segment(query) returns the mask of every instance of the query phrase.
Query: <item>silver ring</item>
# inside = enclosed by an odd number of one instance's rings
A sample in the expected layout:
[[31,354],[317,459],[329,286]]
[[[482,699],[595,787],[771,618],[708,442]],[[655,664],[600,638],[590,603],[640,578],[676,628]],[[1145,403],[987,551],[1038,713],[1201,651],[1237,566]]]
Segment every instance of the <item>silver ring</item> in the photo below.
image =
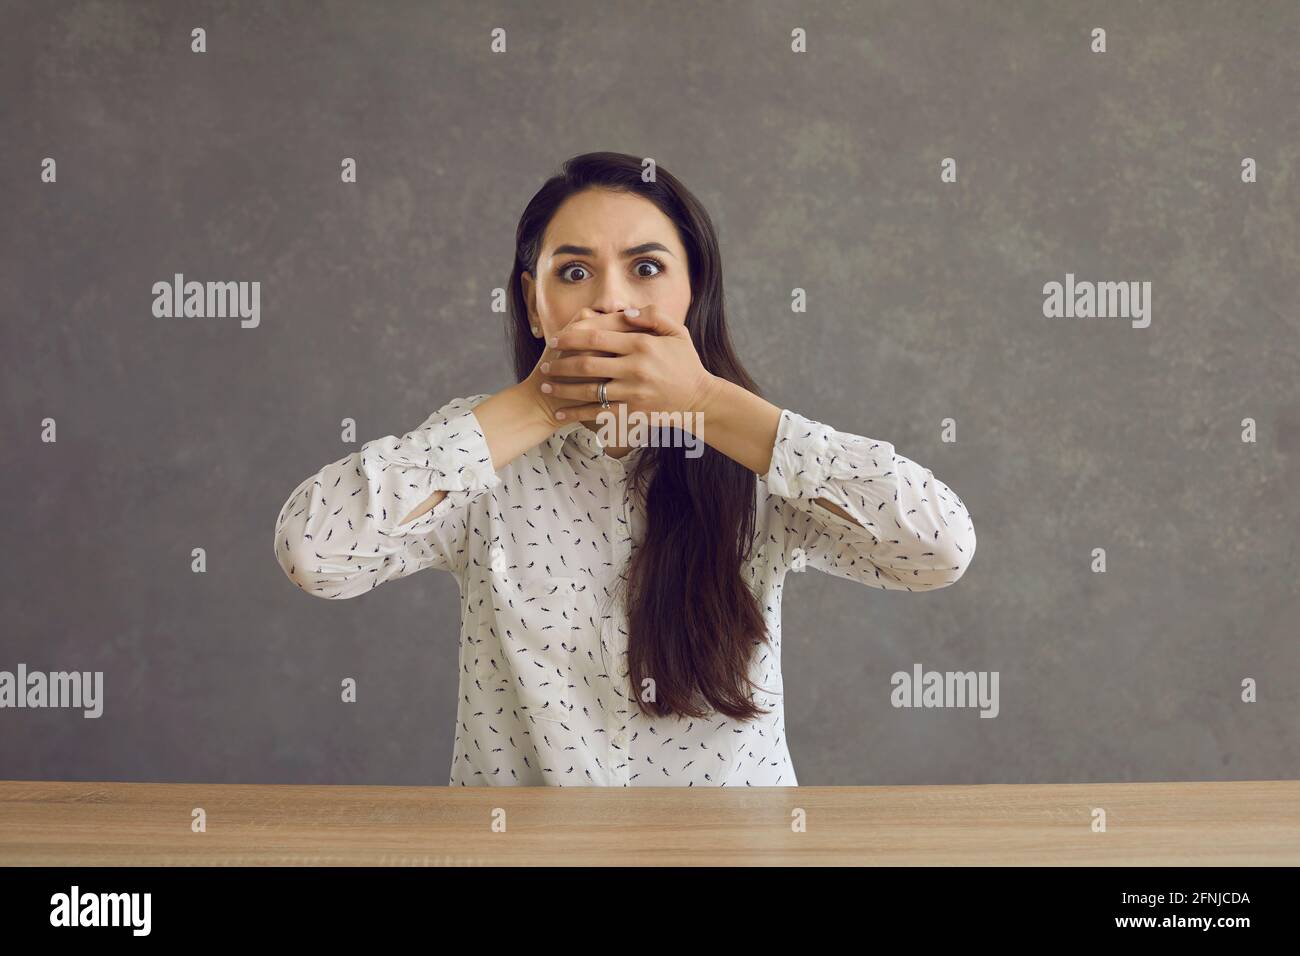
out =
[[602,381],[599,384],[598,392],[599,402],[602,408],[609,408],[610,404],[607,398],[606,390],[607,382]]

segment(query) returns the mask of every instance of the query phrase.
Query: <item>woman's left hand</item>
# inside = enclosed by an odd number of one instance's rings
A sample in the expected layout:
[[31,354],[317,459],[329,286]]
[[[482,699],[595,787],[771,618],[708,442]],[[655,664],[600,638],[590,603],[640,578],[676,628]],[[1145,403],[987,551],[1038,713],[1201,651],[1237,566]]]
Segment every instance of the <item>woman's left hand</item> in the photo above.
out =
[[[564,351],[588,350],[614,354],[610,357],[584,355],[555,359],[539,367],[544,379],[542,390],[553,397],[588,402],[583,405],[564,408],[566,420],[595,421],[602,411],[614,412],[613,406],[624,404],[628,412],[701,412],[719,381],[703,367],[686,326],[666,318],[652,305],[622,312],[628,323],[645,331],[623,332],[585,327],[567,327],[559,333],[552,347]],[[604,410],[599,403],[599,381],[572,383],[554,382],[555,377],[606,379],[606,398],[612,408]]]

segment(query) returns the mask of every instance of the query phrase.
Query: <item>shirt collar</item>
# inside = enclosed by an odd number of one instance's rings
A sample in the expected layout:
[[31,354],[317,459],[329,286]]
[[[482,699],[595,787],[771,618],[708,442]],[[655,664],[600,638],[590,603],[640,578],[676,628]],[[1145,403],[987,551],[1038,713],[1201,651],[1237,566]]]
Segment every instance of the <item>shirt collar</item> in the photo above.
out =
[[[554,452],[559,452],[562,447],[566,446],[589,458],[599,458],[606,457],[602,446],[595,433],[579,421],[567,423],[556,430],[548,439]],[[643,450],[643,447],[634,447],[620,459],[609,457],[609,461],[616,461],[629,466]]]

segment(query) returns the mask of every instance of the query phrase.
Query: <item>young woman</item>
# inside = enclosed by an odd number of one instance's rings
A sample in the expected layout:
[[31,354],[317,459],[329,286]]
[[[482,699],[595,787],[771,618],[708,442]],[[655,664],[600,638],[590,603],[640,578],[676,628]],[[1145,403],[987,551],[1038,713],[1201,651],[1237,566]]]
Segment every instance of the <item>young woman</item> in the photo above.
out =
[[[572,158],[530,201],[519,223],[509,289],[509,325],[517,383],[494,393],[451,399],[412,432],[375,439],[299,484],[275,522],[275,556],[289,578],[315,597],[350,598],[428,567],[450,571],[460,587],[459,700],[451,785],[796,786],[784,728],[780,650],[782,588],[786,572],[810,567],[877,588],[922,591],[956,582],[971,560],[977,542],[966,506],[931,471],[895,453],[892,444],[835,429],[764,401],[731,347],[724,315],[721,258],[711,219],[693,195],[661,166],[643,183],[641,159],[614,152]],[[672,427],[612,429],[610,414],[629,424],[675,413]]]

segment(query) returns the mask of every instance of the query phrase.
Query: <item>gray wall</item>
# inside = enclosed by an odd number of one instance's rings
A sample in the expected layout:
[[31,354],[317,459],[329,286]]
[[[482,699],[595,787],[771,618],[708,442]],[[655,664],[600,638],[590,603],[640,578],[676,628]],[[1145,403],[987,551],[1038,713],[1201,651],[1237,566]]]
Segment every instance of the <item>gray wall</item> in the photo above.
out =
[[[1282,3],[734,3],[439,4],[5,3],[0,24],[0,287],[3,291],[3,668],[103,670],[106,708],[98,721],[64,710],[0,710],[0,778],[443,785],[448,778],[456,692],[456,590],[453,578],[429,570],[347,603],[311,599],[286,580],[272,557],[273,520],[296,483],[372,438],[410,430],[449,397],[496,390],[511,381],[491,290],[506,281],[518,212],[563,158],[596,148],[653,156],[695,190],[715,217],[724,249],[731,323],[743,358],[772,401],[847,431],[887,440],[952,486],[970,508],[980,543],[972,567],[956,586],[929,594],[886,593],[812,572],[787,578],[784,659],[790,745],[800,783],[809,785],[1292,778],[1299,776],[1297,517],[1300,512],[1299,209],[1300,4]],[[931,669],[999,671],[1001,714],[891,708],[889,676],[918,662]],[[151,285],[178,272],[195,279],[261,281],[261,321],[153,318]],[[1043,317],[1043,285],[1069,274],[1092,281],[1151,281],[1152,324]],[[358,678],[360,703],[338,703],[341,676]],[[339,183],[342,157],[358,158],[360,183]],[[191,27],[208,29],[208,53],[189,52]],[[508,53],[488,53],[491,28],[507,29]],[[789,52],[793,27],[808,30],[808,54]],[[791,314],[791,288],[808,290],[809,312]],[[358,444],[339,441],[343,417],[359,422]],[[1088,50],[1094,26],[1107,28],[1107,53]],[[939,182],[944,157],[957,159],[958,183]],[[57,159],[57,184],[40,182],[42,158]],[[207,549],[207,573],[190,572],[193,547]],[[1242,679],[1258,680],[1258,703],[1241,702]],[[1258,183],[1240,181],[1245,156],[1258,161]],[[39,440],[45,417],[57,420],[57,444]],[[1244,417],[1258,421],[1258,442],[1240,440]],[[943,419],[957,420],[957,442],[941,441]],[[1109,571],[1089,567],[1100,546]]]

